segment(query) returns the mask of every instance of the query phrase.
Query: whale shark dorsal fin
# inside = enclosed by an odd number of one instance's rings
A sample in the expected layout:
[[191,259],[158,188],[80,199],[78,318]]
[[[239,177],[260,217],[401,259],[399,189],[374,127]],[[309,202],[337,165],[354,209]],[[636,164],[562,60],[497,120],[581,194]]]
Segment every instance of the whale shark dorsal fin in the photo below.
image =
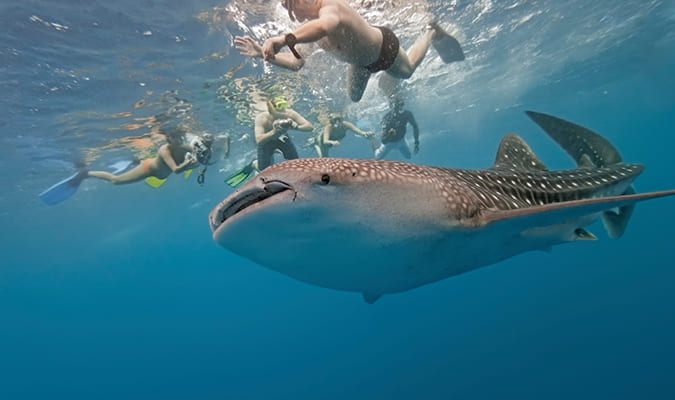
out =
[[533,152],[524,140],[517,135],[510,133],[503,137],[498,149],[494,164],[491,168],[496,169],[500,169],[540,171],[547,171],[546,167]]
[[363,293],[363,297],[365,302],[369,304],[373,304],[374,303],[382,296],[378,294],[367,293]]

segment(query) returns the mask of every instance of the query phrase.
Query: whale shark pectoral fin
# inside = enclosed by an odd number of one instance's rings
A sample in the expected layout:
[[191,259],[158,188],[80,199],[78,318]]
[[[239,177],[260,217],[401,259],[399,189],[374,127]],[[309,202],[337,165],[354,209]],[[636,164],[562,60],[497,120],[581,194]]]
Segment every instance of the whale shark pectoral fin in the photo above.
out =
[[368,293],[364,293],[362,294],[365,302],[369,304],[372,304],[376,302],[381,296],[382,295],[376,294]]
[[587,230],[583,228],[577,228],[574,232],[574,239],[572,240],[581,241],[593,241],[597,240],[597,238],[594,234]]
[[483,211],[479,221],[479,226],[487,227],[489,226],[516,232],[532,231],[553,226],[579,218],[583,218],[599,213],[607,213],[609,209],[617,208],[625,210],[633,207],[635,203],[646,200],[675,195],[675,190],[664,191],[603,197],[555,203],[521,209],[493,211]]
[[[623,206],[616,209],[605,211],[602,216],[603,225],[607,231],[609,236],[614,239],[618,238],[623,235],[633,211],[634,205],[626,205],[628,206]],[[632,184],[623,194],[634,194],[637,192]]]

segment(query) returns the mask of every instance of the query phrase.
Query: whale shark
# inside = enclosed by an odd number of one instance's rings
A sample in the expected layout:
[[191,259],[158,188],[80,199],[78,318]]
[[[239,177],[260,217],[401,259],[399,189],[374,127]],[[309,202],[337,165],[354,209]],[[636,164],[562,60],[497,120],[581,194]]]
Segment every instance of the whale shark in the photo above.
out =
[[586,227],[601,218],[609,237],[618,238],[623,234],[636,202],[674,195],[675,189],[637,194],[632,183],[645,168],[642,164],[624,162],[618,152],[608,140],[587,128],[548,114],[526,111],[527,115],[575,160],[577,168],[550,171],[519,136],[509,133],[502,138],[492,167],[473,170],[426,166],[403,162],[359,159],[313,158],[290,160],[270,166],[229,195],[210,212],[209,220],[215,242],[232,252],[263,266],[312,285],[361,293],[366,302],[373,303],[383,295],[403,292],[498,262],[528,251],[547,250],[558,244],[598,239]]

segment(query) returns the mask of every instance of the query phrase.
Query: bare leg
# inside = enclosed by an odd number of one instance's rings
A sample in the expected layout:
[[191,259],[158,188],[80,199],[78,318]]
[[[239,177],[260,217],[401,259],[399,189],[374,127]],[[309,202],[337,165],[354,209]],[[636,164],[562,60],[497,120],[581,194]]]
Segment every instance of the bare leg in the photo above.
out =
[[431,44],[435,31],[432,29],[428,29],[413,45],[408,51],[407,53],[401,48],[399,48],[399,53],[396,58],[394,64],[386,71],[396,78],[405,79],[409,78],[423,60]]
[[370,139],[372,150],[375,154],[376,149],[377,151],[378,146],[374,138],[372,136],[368,138]]
[[353,102],[358,102],[362,97],[370,77],[371,73],[364,68],[350,64],[348,72],[347,81],[349,96]]
[[88,176],[100,179],[109,181],[113,184],[124,184],[136,182],[143,179],[147,177],[142,163],[134,168],[121,175],[115,175],[111,173],[104,171],[89,171]]

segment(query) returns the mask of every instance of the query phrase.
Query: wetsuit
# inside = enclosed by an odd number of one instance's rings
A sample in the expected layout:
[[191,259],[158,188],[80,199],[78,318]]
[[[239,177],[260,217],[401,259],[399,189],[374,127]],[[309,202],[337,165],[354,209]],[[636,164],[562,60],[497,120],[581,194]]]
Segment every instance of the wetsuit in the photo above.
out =
[[394,110],[390,110],[384,117],[381,124],[382,130],[382,144],[375,152],[375,159],[381,159],[393,149],[397,148],[403,155],[407,159],[411,158],[411,153],[404,139],[408,122],[412,125],[415,142],[417,145],[419,138],[419,130],[415,118],[411,112],[406,110],[401,112]]

